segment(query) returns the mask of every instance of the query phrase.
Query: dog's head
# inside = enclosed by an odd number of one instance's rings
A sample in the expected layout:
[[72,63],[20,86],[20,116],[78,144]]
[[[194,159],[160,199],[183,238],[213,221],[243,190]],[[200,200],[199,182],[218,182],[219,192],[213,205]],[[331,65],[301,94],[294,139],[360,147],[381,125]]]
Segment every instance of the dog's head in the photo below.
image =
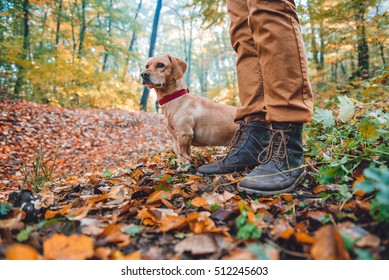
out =
[[169,86],[172,82],[181,79],[186,71],[187,65],[184,61],[178,58],[173,57],[169,55],[163,55],[150,58],[147,62],[145,66],[145,70],[141,72],[142,82],[145,86],[146,84],[149,89],[154,88],[161,88]]

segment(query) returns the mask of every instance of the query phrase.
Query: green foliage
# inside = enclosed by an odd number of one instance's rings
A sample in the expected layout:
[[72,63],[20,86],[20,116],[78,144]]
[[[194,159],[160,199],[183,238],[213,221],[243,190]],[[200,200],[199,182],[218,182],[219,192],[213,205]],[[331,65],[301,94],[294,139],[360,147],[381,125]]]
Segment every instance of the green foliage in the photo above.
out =
[[35,189],[35,190],[39,191],[50,186],[54,183],[53,180],[53,175],[55,164],[57,157],[58,147],[52,160],[48,159],[46,155],[45,155],[43,151],[43,147],[42,143],[41,143],[32,161],[31,166],[26,163],[22,166],[22,170],[24,177],[23,187],[25,188],[28,185]]
[[134,226],[132,226],[125,231],[125,233],[130,235],[131,236],[135,236],[139,234],[143,231],[144,227],[140,226],[132,225]]
[[5,202],[0,202],[0,217],[6,217],[13,209],[13,205],[11,203]]
[[376,191],[375,197],[370,201],[371,205],[370,212],[374,219],[380,221],[384,221],[389,222],[389,170],[387,167],[381,168],[377,168],[371,167],[364,170],[365,181],[361,182],[356,185],[355,190],[363,190],[366,194],[370,194]]
[[113,176],[112,175],[110,171],[111,170],[105,170],[103,173],[104,178],[109,179]]
[[28,240],[30,236],[31,233],[51,224],[55,224],[59,222],[67,220],[64,218],[54,218],[56,219],[44,220],[32,226],[28,226],[17,234],[16,238],[18,242],[24,242]]
[[389,125],[389,115],[380,107],[380,104],[366,104],[345,96],[338,97],[339,104],[332,101],[328,101],[324,104],[333,108],[327,109],[316,108],[314,118],[306,131],[307,156],[316,161],[319,168],[319,172],[310,174],[321,184],[326,184],[330,183],[343,184],[353,182],[353,173],[355,169],[368,163],[372,162],[377,165],[386,165],[389,159],[387,138]]
[[235,223],[238,229],[237,237],[243,239],[243,240],[252,239],[257,239],[261,237],[262,233],[261,229],[259,228],[248,220],[248,212],[244,210],[242,212],[241,210],[241,215],[236,219]]

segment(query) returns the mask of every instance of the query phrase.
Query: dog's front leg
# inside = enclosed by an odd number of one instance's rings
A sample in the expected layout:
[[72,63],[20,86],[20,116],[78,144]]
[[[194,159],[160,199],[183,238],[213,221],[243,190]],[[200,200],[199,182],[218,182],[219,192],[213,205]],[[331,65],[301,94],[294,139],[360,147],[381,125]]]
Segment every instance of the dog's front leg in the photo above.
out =
[[187,165],[182,167],[180,166],[177,171],[186,171],[190,168],[191,152],[191,145],[193,137],[193,133],[194,132],[190,131],[189,132],[183,133],[178,134],[176,140],[177,150],[176,154],[180,164],[182,164]]

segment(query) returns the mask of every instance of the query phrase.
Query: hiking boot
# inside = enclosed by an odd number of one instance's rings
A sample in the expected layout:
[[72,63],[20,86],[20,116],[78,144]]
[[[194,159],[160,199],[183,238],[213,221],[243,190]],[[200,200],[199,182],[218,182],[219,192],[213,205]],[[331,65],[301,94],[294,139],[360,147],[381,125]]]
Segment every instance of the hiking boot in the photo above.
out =
[[245,122],[241,122],[239,130],[237,131],[228,148],[229,152],[222,160],[209,164],[198,167],[198,172],[205,174],[220,174],[231,173],[237,171],[251,170],[258,165],[257,159],[260,153],[267,147],[270,135],[269,125],[270,124],[262,121],[253,120]]
[[271,135],[268,147],[261,152],[258,157],[259,166],[255,168],[252,172],[241,180],[238,186],[238,190],[247,193],[268,196],[292,191],[304,178],[305,174],[303,149],[302,144],[302,123],[272,123]]

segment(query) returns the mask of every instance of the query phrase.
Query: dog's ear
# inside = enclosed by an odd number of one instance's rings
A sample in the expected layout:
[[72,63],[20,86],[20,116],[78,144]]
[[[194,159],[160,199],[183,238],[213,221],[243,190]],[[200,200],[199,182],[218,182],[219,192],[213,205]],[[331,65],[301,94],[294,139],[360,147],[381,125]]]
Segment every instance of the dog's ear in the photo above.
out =
[[168,54],[167,56],[169,59],[171,63],[172,67],[172,75],[175,80],[178,80],[182,78],[186,70],[187,66],[186,62],[178,58],[172,57],[172,56]]

